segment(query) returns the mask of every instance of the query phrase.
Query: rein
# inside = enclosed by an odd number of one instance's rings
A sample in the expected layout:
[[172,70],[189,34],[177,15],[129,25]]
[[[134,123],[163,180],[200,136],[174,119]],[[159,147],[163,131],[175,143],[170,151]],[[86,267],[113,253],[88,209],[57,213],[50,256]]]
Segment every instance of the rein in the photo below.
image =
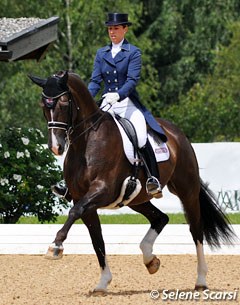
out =
[[90,116],[83,120],[75,126],[73,126],[67,129],[66,132],[69,146],[70,145],[73,143],[80,137],[96,126],[101,120],[105,114],[105,112],[101,114],[101,115],[96,121],[83,131],[76,136],[76,137],[71,140],[70,137],[77,128],[81,126],[81,124],[85,123],[86,122],[93,117],[99,112],[99,109]]
[[[87,128],[76,136],[75,138],[71,139],[70,138],[71,136],[76,130],[78,128],[96,115],[102,108],[97,109],[95,112],[88,117],[80,121],[77,125],[73,126],[72,119],[72,104],[73,102],[75,106],[77,111],[79,111],[79,108],[74,101],[72,94],[70,90],[68,90],[56,96],[52,97],[46,96],[43,92],[42,95],[44,99],[44,104],[45,104],[47,108],[54,109],[56,105],[59,98],[65,94],[68,94],[68,102],[69,106],[68,117],[68,123],[65,123],[57,121],[53,121],[53,120],[48,122],[48,129],[58,129],[65,130],[66,132],[67,139],[68,145],[70,145],[74,142],[80,137],[93,128],[99,123],[105,114],[105,112],[103,112],[99,118],[92,124]],[[102,98],[96,102],[99,107],[101,103],[103,99],[103,98]]]

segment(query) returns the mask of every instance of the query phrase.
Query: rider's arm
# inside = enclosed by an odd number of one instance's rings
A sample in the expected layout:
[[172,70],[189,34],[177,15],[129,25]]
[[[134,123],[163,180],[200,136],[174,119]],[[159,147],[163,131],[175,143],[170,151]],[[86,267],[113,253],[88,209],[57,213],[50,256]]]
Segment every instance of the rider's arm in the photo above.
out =
[[88,88],[92,96],[95,97],[101,88],[102,76],[101,72],[101,68],[99,52],[97,52],[94,62],[93,72],[92,73],[90,81],[88,85]]
[[122,87],[118,90],[118,94],[120,95],[120,100],[122,100],[129,96],[130,94],[135,88],[140,78],[141,66],[141,53],[139,49],[137,47],[134,52],[130,55],[129,60],[128,69],[127,73],[126,80]]

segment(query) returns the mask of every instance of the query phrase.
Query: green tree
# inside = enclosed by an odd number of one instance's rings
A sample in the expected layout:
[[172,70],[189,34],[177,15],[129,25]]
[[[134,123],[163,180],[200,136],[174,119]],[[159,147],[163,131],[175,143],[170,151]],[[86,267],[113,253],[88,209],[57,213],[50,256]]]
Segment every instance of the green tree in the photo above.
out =
[[[58,39],[49,50],[46,55],[45,59],[38,63],[34,61],[12,62],[10,63],[0,62],[0,101],[3,112],[0,115],[2,122],[0,130],[7,126],[14,126],[18,127],[25,126],[40,128],[46,136],[46,125],[38,105],[40,94],[39,88],[34,88],[26,75],[31,74],[47,77],[60,70],[73,69],[85,82],[89,81],[97,48],[101,47],[109,41],[104,23],[108,11],[128,11],[137,27],[137,15],[142,7],[135,1],[132,3],[126,0],[115,2],[107,0],[102,1],[96,0],[91,1],[67,0],[51,0],[48,5],[44,5],[40,2],[35,2],[28,0],[21,2],[17,0],[9,1],[2,0],[1,4],[1,10],[0,17],[18,18],[23,17],[36,17],[44,19],[54,16],[60,16]],[[129,36],[134,39],[133,31]]]
[[179,105],[173,105],[166,110],[165,115],[182,127],[192,141],[197,142],[226,141],[240,141],[240,128],[239,124],[240,118],[240,95],[239,90],[240,68],[240,22],[236,22],[229,26],[232,37],[229,46],[221,45],[216,53],[214,72],[206,78],[202,84],[196,83],[186,96],[182,96]]
[[[143,45],[143,51],[149,54],[152,61],[152,65],[158,72],[158,78],[154,80],[161,84],[157,102],[156,99],[150,103],[151,108],[156,109],[155,115],[161,115],[161,111],[166,105],[177,104],[181,95],[185,95],[197,82],[201,82],[214,68],[214,59],[215,55],[213,51],[217,49],[219,43],[226,45],[229,41],[229,32],[227,28],[228,23],[239,18],[239,1],[225,1],[195,0],[196,1],[188,0],[181,1],[169,0],[161,1],[143,1],[143,14],[145,22],[142,23],[142,28],[139,29],[139,34],[145,29],[142,35],[152,41],[152,45]],[[158,105],[154,107],[154,103]]]
[[[85,82],[89,81],[95,54],[97,49],[109,41],[104,22],[108,11],[127,11],[133,24],[128,34],[129,41],[141,48],[143,62],[141,80],[138,87],[142,102],[157,116],[178,117],[177,122],[185,121],[185,114],[178,106],[185,97],[189,98],[197,88],[201,87],[213,72],[216,63],[215,58],[220,45],[227,47],[231,38],[231,34],[228,24],[239,19],[240,4],[238,0],[225,1],[195,0],[184,0],[180,1],[170,0],[135,0],[130,2],[126,0],[115,1],[107,0],[95,0],[91,1],[75,0],[52,0],[46,5],[28,0],[23,2],[16,0],[9,1],[2,0],[0,17],[32,17],[47,18],[53,16],[60,16],[58,39],[48,51],[44,60],[38,63],[33,61],[6,63],[0,63],[0,97],[1,111],[0,118],[2,122],[0,130],[7,126],[28,126],[40,128],[46,135],[46,126],[37,103],[40,97],[39,88],[35,88],[27,78],[28,73],[46,77],[60,70],[71,69],[78,73]],[[189,136],[193,134],[192,129],[196,129],[190,118],[187,124],[181,125]],[[189,102],[188,113],[194,112],[194,105]],[[231,119],[228,112],[224,119]],[[216,106],[213,111],[221,111]],[[174,109],[174,114],[170,112],[170,109]],[[225,100],[231,101],[231,96]],[[222,137],[220,132],[219,139]],[[211,135],[208,140],[212,139]],[[170,106],[169,110],[165,110]]]

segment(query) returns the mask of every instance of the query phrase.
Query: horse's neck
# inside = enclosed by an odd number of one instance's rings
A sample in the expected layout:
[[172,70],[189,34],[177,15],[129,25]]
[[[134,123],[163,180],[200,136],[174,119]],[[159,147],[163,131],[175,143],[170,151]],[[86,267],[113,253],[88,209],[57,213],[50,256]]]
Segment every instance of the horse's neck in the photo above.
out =
[[98,111],[98,108],[95,102],[87,88],[81,82],[75,91],[73,88],[71,91],[78,111],[78,115],[80,120],[85,120],[92,116],[93,115]]
[[82,117],[83,115],[84,119],[87,119],[93,116],[97,113],[99,109],[98,108],[93,100],[88,99],[88,100],[86,99],[84,101],[83,99],[81,103],[81,107]]
[[79,150],[79,142],[82,150],[87,140],[89,132],[97,127],[100,121],[102,116],[102,112],[98,107],[95,102],[86,88],[82,88],[84,89],[80,91],[71,90],[73,101],[72,126],[72,130],[70,136],[70,140],[72,144],[72,148]]

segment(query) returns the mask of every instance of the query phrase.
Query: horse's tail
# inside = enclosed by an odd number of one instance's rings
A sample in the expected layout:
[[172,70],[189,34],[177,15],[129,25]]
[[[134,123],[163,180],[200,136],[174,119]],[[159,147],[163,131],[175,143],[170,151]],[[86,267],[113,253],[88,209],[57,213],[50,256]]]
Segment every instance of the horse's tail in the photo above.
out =
[[203,231],[205,239],[209,246],[213,248],[215,247],[218,248],[220,247],[220,241],[224,242],[228,244],[232,244],[236,236],[233,230],[227,217],[222,211],[218,205],[214,195],[210,189],[209,191],[208,185],[203,183],[201,180],[201,187],[199,196],[200,204],[201,216],[203,224]]

